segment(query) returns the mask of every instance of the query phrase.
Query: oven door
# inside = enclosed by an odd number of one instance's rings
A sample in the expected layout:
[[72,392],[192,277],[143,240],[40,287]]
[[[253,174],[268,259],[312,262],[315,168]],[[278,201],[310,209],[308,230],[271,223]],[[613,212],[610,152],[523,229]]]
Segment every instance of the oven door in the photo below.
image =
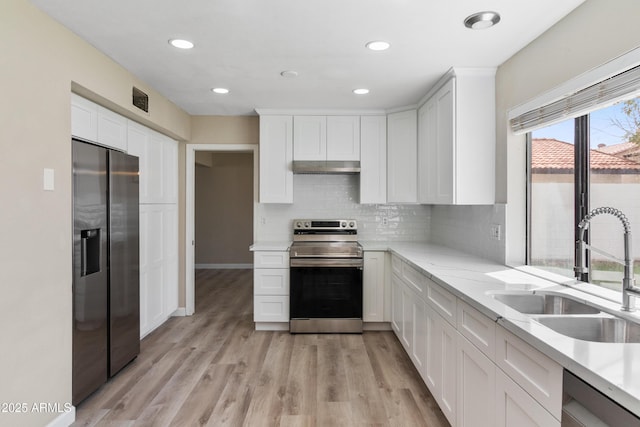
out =
[[363,303],[362,286],[363,263],[362,259],[322,259],[306,258],[296,259],[292,258],[290,262],[290,332],[362,332],[362,307]]

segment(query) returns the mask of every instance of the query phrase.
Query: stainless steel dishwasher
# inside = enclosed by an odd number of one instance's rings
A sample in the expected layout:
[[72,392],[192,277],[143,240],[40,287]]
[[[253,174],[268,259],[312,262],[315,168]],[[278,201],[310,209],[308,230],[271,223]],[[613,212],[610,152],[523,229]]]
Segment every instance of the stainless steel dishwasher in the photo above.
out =
[[640,419],[626,409],[615,402],[567,370],[564,370],[563,379],[563,405],[561,425],[565,427],[603,427],[607,426],[614,427],[640,427]]

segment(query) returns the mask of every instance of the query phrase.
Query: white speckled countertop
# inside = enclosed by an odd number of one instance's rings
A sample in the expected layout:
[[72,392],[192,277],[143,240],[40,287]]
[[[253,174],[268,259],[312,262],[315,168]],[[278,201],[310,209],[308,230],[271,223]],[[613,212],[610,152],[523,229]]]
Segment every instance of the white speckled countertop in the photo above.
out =
[[[389,251],[406,261],[459,298],[475,308],[530,344],[635,414],[640,417],[640,344],[599,343],[574,339],[558,333],[538,323],[529,315],[519,313],[491,297],[491,292],[510,291],[528,291],[541,289],[570,295],[575,299],[595,304],[602,310],[629,317],[640,323],[640,314],[622,314],[618,294],[610,293],[592,285],[580,284],[581,287],[605,296],[615,296],[615,302],[527,273],[526,268],[516,269],[450,248],[421,242],[360,241],[365,251]],[[291,242],[256,242],[250,250],[288,250]],[[575,283],[570,280],[562,279],[569,283]]]

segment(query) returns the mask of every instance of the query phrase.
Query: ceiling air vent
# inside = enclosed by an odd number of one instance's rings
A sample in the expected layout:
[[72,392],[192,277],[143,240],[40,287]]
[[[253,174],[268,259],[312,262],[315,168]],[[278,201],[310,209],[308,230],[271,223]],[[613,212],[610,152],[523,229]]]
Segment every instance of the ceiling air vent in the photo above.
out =
[[133,87],[132,96],[133,101],[133,105],[142,110],[148,113],[149,105],[149,99],[148,95],[135,87]]

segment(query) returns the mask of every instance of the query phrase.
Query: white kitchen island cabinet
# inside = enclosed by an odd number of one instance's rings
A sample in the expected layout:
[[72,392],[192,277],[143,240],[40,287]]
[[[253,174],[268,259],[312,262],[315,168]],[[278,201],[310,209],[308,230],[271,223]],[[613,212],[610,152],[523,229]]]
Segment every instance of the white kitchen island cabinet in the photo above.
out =
[[293,172],[292,168],[293,152],[293,117],[286,115],[260,115],[259,172],[259,197],[260,203],[280,203],[289,204],[293,203]]
[[455,68],[448,72],[427,96],[427,100],[420,108],[418,114],[418,126],[419,202],[427,204],[456,204],[460,205],[491,204],[495,203],[495,69]]

